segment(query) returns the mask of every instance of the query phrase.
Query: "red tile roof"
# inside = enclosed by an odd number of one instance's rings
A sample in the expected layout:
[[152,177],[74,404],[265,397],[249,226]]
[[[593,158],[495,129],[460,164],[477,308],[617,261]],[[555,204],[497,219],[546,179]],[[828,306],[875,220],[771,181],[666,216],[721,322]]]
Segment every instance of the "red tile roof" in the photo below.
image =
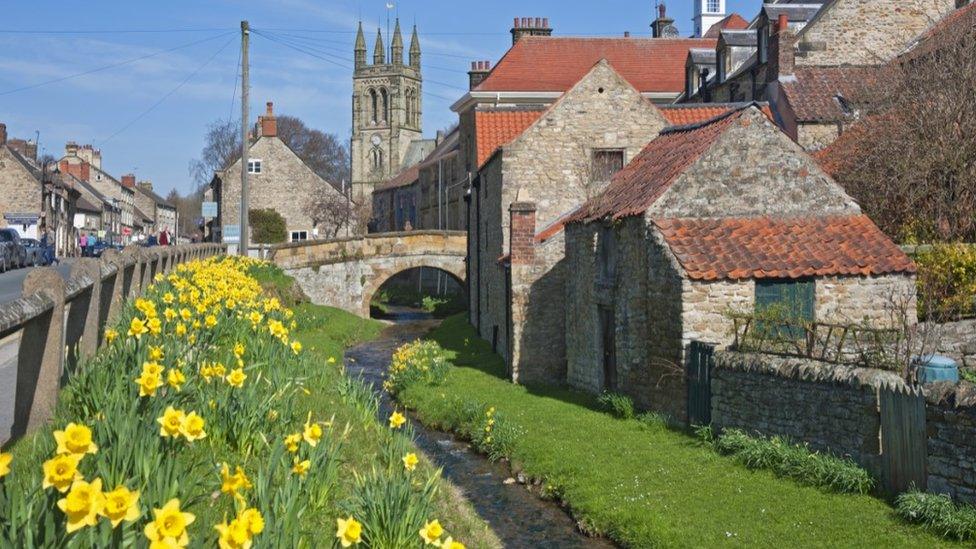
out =
[[847,66],[845,67],[796,67],[794,74],[795,78],[781,82],[784,93],[799,122],[830,122],[843,120],[848,116],[838,99],[838,94],[851,103],[863,100],[873,85],[881,79],[884,67],[861,67]]
[[477,153],[477,164],[479,168],[500,147],[505,145],[517,137],[541,116],[544,110],[510,109],[504,110],[475,111],[475,129]]
[[749,26],[749,22],[736,13],[731,14],[710,27],[703,37],[706,38],[718,38],[722,30],[746,30]]
[[697,160],[732,123],[740,118],[748,107],[743,107],[725,113],[719,117],[698,125],[667,128],[644,148],[631,162],[615,175],[605,190],[581,206],[567,222],[587,222],[609,217],[616,219],[643,213],[666,191],[674,180],[689,166]]
[[793,278],[836,275],[880,275],[894,273],[915,273],[915,263],[864,215],[847,216],[790,218],[755,217],[751,218],[689,219],[655,220],[655,224],[689,277],[696,280],[737,280],[755,278]]
[[685,62],[690,48],[715,48],[716,39],[587,38],[567,37],[524,37],[508,50],[484,81],[476,87],[474,91],[535,91],[561,92],[570,89],[601,59],[606,59],[620,75],[641,92],[667,92],[680,93],[684,87]]
[[415,182],[419,179],[419,165],[416,164],[404,169],[392,178],[376,186],[374,192],[379,191],[384,191],[407,186]]
[[[676,126],[693,124],[697,124],[719,116],[734,109],[740,108],[745,104],[741,103],[684,103],[686,104],[669,105],[658,107],[669,123]],[[773,121],[773,116],[768,104],[762,104],[762,111]]]

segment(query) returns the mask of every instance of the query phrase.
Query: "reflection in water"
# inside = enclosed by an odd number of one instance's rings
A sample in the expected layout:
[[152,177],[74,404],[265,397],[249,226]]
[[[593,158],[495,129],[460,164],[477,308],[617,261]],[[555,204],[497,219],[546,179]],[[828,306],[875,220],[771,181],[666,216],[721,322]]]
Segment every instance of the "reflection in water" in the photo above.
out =
[[[541,500],[521,485],[511,482],[507,465],[491,462],[473,451],[466,443],[456,440],[449,434],[428,429],[418,422],[414,422],[417,444],[437,466],[442,467],[444,476],[461,489],[482,518],[486,520],[507,547],[560,548],[593,547],[614,547],[604,539],[589,538],[579,533],[573,520],[554,503]],[[394,350],[402,344],[419,338],[439,323],[427,314],[413,309],[392,307],[390,311],[395,320],[377,339],[352,348],[345,353],[346,370],[353,376],[360,376],[381,395],[381,419],[386,417],[393,411],[390,399],[381,389],[382,377]]]

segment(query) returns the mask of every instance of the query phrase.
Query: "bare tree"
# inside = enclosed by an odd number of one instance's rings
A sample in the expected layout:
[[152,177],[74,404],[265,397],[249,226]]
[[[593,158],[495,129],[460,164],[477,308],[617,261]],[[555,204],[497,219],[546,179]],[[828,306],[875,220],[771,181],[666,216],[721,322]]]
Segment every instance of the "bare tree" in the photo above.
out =
[[240,129],[236,122],[229,120],[216,120],[208,126],[204,147],[201,152],[201,157],[190,162],[189,172],[199,186],[208,185],[216,171],[223,170],[240,156]]
[[354,215],[358,207],[346,196],[329,185],[318,188],[307,198],[303,210],[311,219],[314,225],[319,228],[319,236],[327,238],[334,238],[338,236],[344,227],[351,226]]
[[914,237],[923,240],[976,240],[976,101],[972,101],[976,80],[976,10],[969,10],[939,26],[912,50],[884,68],[871,92],[857,98],[848,98],[863,119],[821,154],[824,165],[886,233],[899,240]]

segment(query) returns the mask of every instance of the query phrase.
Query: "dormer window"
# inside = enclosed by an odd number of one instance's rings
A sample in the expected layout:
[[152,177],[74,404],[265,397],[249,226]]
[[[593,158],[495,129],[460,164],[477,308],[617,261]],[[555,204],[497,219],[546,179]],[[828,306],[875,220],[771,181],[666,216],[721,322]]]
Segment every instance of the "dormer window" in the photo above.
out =
[[769,33],[770,26],[767,23],[758,28],[757,33],[758,33],[757,40],[758,54],[759,64],[768,63]]
[[692,65],[687,68],[686,81],[686,97],[689,98],[696,94],[700,84],[700,73],[694,65]]

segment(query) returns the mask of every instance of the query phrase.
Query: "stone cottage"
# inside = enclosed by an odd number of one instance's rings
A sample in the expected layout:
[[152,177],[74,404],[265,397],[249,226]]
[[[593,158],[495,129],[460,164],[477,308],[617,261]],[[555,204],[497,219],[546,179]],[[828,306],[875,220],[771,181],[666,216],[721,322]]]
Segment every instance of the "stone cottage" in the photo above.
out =
[[731,312],[750,313],[779,303],[801,320],[885,326],[894,321],[889,304],[894,299],[913,299],[915,264],[866,217],[850,197],[753,104],[700,123],[668,128],[613,178],[606,190],[587,202],[567,220],[565,241],[566,267],[565,324],[568,383],[589,391],[613,390],[628,394],[641,406],[685,418],[685,353],[691,341],[698,340],[724,346],[733,342]]
[[[268,102],[265,116],[260,117],[258,124],[259,135],[250,144],[246,166],[248,173],[249,204],[251,209],[274,209],[285,219],[287,242],[314,238],[317,227],[306,211],[309,197],[321,189],[341,195],[336,188],[317,174],[282,140],[278,137],[277,122],[273,112],[273,104]],[[218,217],[214,232],[219,233],[219,227],[239,226],[241,193],[241,159],[237,158],[231,165],[215,174],[210,184],[214,201],[218,203]],[[221,241],[221,234],[214,234],[214,241]]]

